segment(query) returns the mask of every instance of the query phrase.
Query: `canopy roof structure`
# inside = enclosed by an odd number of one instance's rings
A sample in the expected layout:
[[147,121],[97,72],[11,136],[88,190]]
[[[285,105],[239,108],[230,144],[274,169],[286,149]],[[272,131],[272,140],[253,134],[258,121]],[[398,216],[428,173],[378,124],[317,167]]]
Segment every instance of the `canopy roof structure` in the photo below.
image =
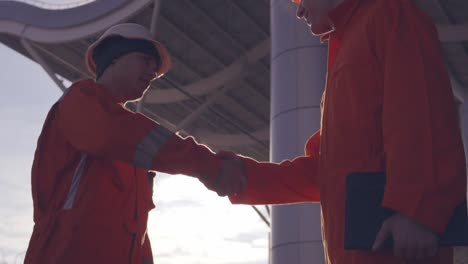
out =
[[[83,60],[86,49],[105,29],[117,23],[126,22],[139,23],[149,28],[168,48],[174,60],[173,69],[162,78],[154,82],[140,108],[143,113],[166,126],[187,135],[194,135],[199,141],[217,149],[227,149],[261,160],[269,160],[270,87],[270,6],[281,0],[196,0],[159,1],[155,0],[115,0],[83,1],[63,7],[33,0],[24,2],[0,1],[0,41],[7,46],[41,64],[61,88],[65,89],[60,79],[64,78],[72,82],[81,79],[90,77]],[[456,97],[462,102],[468,97],[468,2],[463,0],[416,0],[419,7],[433,18],[438,30]]]

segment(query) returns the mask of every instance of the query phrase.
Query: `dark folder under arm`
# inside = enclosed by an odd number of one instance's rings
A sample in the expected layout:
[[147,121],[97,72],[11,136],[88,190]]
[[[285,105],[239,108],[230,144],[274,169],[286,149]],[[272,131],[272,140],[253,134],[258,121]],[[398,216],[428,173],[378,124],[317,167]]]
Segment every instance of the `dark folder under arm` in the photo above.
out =
[[[371,250],[377,234],[383,222],[395,212],[381,206],[383,198],[385,186],[385,173],[354,173],[349,175],[346,180],[346,195],[345,224],[344,245],[345,249],[350,249]],[[464,246],[468,245],[468,230],[466,201],[460,204],[455,210],[447,226],[445,233],[440,237],[439,246]],[[385,244],[386,247],[391,247],[393,242],[389,239]]]

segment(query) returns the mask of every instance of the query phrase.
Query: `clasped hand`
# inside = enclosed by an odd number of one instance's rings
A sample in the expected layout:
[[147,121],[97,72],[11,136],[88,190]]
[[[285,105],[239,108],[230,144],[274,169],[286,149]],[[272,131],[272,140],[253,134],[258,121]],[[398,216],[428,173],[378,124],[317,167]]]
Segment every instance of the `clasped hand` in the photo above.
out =
[[222,151],[217,153],[217,157],[221,159],[221,168],[219,174],[213,182],[207,182],[206,180],[200,179],[200,180],[207,188],[216,192],[220,196],[235,195],[243,192],[245,188],[247,183],[243,161],[238,156],[231,152]]

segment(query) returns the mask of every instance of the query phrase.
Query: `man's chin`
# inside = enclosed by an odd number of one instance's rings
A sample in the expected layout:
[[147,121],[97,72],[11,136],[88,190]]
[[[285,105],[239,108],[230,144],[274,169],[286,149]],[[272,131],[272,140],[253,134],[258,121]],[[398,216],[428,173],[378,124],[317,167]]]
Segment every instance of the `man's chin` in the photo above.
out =
[[310,27],[310,31],[313,36],[320,36],[321,35],[317,30],[312,27]]

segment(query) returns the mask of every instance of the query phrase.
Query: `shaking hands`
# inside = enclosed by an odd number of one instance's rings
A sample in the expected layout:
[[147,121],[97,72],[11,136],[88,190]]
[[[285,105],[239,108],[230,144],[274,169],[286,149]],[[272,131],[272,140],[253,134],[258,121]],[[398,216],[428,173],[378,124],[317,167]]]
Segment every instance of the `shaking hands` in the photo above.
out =
[[225,196],[238,194],[244,191],[247,183],[243,161],[238,156],[231,152],[222,151],[216,154],[221,160],[221,167],[220,172],[218,176],[214,181],[208,182],[203,179],[199,180],[209,189],[216,192],[220,196]]

